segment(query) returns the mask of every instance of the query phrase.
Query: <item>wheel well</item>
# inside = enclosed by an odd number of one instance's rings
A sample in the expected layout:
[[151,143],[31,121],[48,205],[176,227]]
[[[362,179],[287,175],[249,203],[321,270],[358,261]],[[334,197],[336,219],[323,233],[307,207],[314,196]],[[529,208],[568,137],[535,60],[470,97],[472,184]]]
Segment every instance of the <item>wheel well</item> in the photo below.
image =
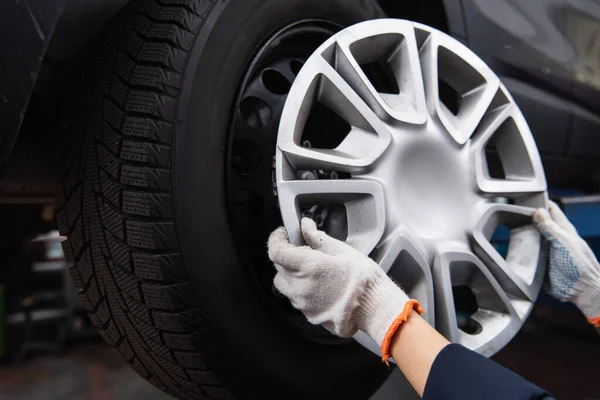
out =
[[52,199],[59,170],[59,160],[63,144],[59,135],[60,117],[71,94],[78,89],[73,88],[74,77],[78,76],[80,66],[84,64],[92,44],[108,22],[130,0],[90,0],[83,2],[76,0],[66,0],[63,11],[54,28],[40,68],[34,77],[35,83],[32,89],[19,132],[14,144],[0,164],[0,206],[8,201],[12,203],[33,202],[45,204]]
[[443,0],[430,0],[419,2],[412,2],[407,5],[408,2],[396,0],[380,0],[381,6],[389,17],[406,19],[422,23],[440,30],[447,33],[449,32],[448,20]]

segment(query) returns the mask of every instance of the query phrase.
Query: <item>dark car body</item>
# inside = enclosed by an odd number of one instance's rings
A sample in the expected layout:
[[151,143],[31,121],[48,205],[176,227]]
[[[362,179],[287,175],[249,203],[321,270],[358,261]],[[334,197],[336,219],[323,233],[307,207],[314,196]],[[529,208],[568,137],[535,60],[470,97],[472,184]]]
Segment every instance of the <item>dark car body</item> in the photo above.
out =
[[[415,20],[445,31],[465,43],[487,62],[502,79],[523,111],[542,154],[550,187],[572,187],[596,190],[600,185],[600,2],[592,0],[431,0],[412,2],[397,0],[379,0],[388,16]],[[0,180],[0,197],[50,196],[52,189],[60,140],[61,114],[75,84],[73,78],[96,36],[128,0],[22,0],[1,2],[0,8],[0,157],[2,176]]]

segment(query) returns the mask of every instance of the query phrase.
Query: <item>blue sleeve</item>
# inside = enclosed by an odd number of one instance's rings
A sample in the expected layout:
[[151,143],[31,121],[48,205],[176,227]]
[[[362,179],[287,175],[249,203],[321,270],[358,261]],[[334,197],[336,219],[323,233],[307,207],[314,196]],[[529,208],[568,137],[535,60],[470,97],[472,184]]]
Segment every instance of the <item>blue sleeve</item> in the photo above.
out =
[[452,400],[456,399],[465,400],[477,399],[494,400],[554,400],[551,395],[514,373],[506,369],[493,361],[482,356],[459,345],[452,344],[445,347],[437,356],[432,366],[424,391],[423,400]]

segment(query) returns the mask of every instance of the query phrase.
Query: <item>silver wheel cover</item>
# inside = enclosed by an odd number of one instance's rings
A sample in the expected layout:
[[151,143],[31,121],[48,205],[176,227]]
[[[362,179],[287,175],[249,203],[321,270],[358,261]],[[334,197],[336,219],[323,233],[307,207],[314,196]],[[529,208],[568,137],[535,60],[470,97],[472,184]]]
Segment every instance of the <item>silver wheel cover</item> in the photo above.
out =
[[[305,63],[290,91],[281,119],[276,156],[276,183],[282,218],[293,242],[302,243],[299,224],[303,204],[344,204],[346,212],[347,243],[369,255],[413,297],[419,300],[425,310],[424,317],[450,340],[489,356],[501,349],[518,331],[530,312],[543,282],[546,250],[544,242],[531,222],[533,210],[547,205],[546,181],[539,154],[526,121],[510,95],[490,68],[468,48],[448,35],[427,26],[403,20],[382,19],[361,23],[341,31],[321,46]],[[351,127],[350,132],[336,149],[307,148],[302,145],[303,130],[315,102],[321,102],[342,117]],[[475,296],[478,309],[471,317],[478,329],[468,333],[458,327],[452,287],[467,286]],[[400,93],[379,93],[360,66],[373,61],[388,63],[395,78]],[[511,232],[507,256],[503,257],[489,241],[498,225],[508,226]],[[440,98],[438,85],[442,80],[460,96],[460,107],[453,113]],[[502,163],[504,177],[491,177],[485,148],[493,143]],[[347,179],[303,180],[298,172],[317,170],[350,174]],[[355,339],[378,355],[380,350],[366,335],[359,333]]]

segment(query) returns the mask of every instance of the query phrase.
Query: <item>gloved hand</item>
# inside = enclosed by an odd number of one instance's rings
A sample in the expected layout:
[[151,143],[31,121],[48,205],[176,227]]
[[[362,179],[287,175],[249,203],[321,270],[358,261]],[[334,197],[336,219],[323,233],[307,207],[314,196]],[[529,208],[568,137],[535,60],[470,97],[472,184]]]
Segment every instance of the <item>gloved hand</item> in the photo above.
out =
[[534,214],[534,224],[550,243],[549,276],[549,283],[546,289],[551,295],[562,301],[572,301],[596,328],[600,328],[600,265],[592,251],[585,241],[579,236],[575,228],[555,203],[551,202],[549,212],[544,209],[537,210]]
[[419,313],[423,311],[416,300],[411,300],[386,274],[374,261],[345,243],[337,240],[318,230],[314,222],[305,217],[301,222],[301,230],[306,246],[296,246],[290,243],[285,228],[279,228],[271,234],[268,244],[269,256],[274,263],[278,272],[275,278],[275,287],[283,294],[289,298],[293,306],[302,312],[312,324],[320,324],[334,334],[343,337],[350,337],[360,330],[364,332],[382,347],[382,355],[387,363],[391,340],[401,323],[409,317],[413,309]]

